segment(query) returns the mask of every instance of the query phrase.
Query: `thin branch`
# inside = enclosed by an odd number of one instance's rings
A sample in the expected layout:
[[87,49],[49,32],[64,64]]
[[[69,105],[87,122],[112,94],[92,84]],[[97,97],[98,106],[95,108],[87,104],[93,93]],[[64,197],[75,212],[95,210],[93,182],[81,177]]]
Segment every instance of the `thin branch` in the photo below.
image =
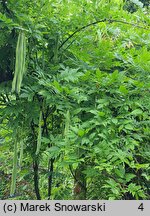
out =
[[104,18],[106,19],[99,20],[92,23],[86,25],[80,28],[79,28],[70,35],[68,36],[70,37],[66,38],[67,39],[63,41],[61,45],[60,45],[58,49],[60,50],[68,40],[70,40],[74,35],[83,30],[89,27],[97,24],[103,22],[114,23],[112,22],[122,23],[128,25],[133,26],[137,28],[145,29],[146,30],[150,30],[150,28],[146,28],[142,26],[132,23],[131,23],[124,21],[120,20],[108,19]]
[[76,38],[73,40],[72,41],[63,51],[65,51],[73,44],[76,39]]
[[90,26],[97,24],[101,22],[104,22],[108,19],[102,19],[104,20],[97,21],[84,26],[80,28],[79,28],[70,35],[67,39],[63,41],[61,45],[60,45],[58,49],[62,49],[60,48],[70,39],[76,34],[81,31],[89,27]]
[[147,28],[134,23],[130,23],[122,20],[115,20],[111,19],[113,20],[106,20],[110,23],[116,22],[121,23],[128,25],[133,26],[137,28],[140,28],[146,30],[150,30],[150,28]]

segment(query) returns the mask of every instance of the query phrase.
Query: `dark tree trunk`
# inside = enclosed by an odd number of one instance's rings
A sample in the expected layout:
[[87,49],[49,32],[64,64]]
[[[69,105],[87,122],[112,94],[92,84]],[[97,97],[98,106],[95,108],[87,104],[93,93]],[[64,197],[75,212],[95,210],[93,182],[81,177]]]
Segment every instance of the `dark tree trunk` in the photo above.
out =
[[34,187],[37,200],[41,200],[41,198],[39,188],[39,182],[38,167],[38,162],[36,157],[33,162],[34,177]]
[[35,128],[33,120],[31,122],[31,129],[32,133],[30,138],[32,139],[30,141],[32,145],[32,151],[31,151],[33,162],[33,166],[34,178],[33,176],[34,182],[34,188],[37,200],[41,200],[40,192],[39,187],[39,160],[38,156],[35,155],[36,149],[36,145],[35,132]]
[[52,186],[53,172],[53,169],[54,165],[53,167],[54,163],[54,159],[50,159],[49,161],[48,168],[48,200],[52,199],[51,198]]

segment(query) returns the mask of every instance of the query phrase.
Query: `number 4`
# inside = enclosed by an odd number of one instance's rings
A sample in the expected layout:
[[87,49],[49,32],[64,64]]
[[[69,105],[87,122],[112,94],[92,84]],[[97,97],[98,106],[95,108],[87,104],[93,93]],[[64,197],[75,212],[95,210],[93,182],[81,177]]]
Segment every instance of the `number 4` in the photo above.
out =
[[143,211],[144,209],[143,203],[141,203],[138,208],[139,210]]

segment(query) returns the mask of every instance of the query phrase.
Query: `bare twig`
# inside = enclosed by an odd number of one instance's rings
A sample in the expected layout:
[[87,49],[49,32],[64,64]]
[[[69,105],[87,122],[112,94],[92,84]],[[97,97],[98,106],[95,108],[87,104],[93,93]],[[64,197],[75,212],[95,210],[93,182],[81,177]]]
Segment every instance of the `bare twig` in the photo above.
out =
[[150,30],[150,28],[148,28],[132,23],[127,22],[122,20],[108,19],[104,18],[106,19],[99,20],[86,25],[81,27],[82,28],[79,28],[70,35],[69,36],[69,37],[65,39],[59,47],[58,49],[60,50],[68,40],[70,40],[74,35],[83,30],[89,27],[97,24],[102,22],[115,23],[113,22],[122,23],[128,25],[133,26],[137,28],[140,28],[146,30]]

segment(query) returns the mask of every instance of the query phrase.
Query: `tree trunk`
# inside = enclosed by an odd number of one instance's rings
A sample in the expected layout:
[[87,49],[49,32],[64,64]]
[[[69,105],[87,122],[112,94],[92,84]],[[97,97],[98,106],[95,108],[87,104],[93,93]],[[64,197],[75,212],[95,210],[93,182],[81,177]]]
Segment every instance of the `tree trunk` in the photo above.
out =
[[36,195],[37,200],[41,200],[41,198],[39,188],[39,183],[38,168],[38,162],[36,157],[33,161],[33,165],[34,175],[34,187]]
[[53,175],[53,171],[54,159],[50,159],[49,161],[48,168],[48,200],[52,199],[51,198],[52,184]]

